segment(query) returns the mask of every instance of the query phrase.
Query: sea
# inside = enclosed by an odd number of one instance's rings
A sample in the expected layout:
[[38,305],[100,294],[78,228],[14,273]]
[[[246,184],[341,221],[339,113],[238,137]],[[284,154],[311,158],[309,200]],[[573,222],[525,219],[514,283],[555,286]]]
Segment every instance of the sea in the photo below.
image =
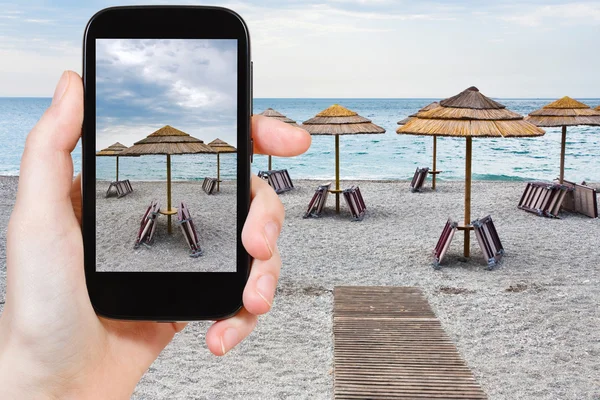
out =
[[[417,167],[431,167],[433,138],[396,134],[397,122],[433,101],[441,100],[432,98],[398,99],[384,98],[380,99],[260,98],[254,100],[254,114],[259,113],[270,107],[299,122],[306,120],[335,103],[345,106],[386,129],[386,134],[341,136],[340,141],[340,178],[354,180],[409,180]],[[559,175],[561,128],[546,128],[546,135],[536,138],[482,138],[473,140],[473,155],[472,176],[474,180],[552,180]],[[51,98],[0,98],[0,175],[18,175],[20,162],[27,134],[50,104]],[[566,149],[565,178],[571,180],[600,182],[600,127],[568,127]],[[335,161],[334,136],[313,136],[311,148],[304,154],[290,158],[273,157],[273,169],[287,169],[293,179],[307,179],[330,180],[335,177]],[[463,180],[465,167],[465,140],[460,138],[438,138],[437,153],[437,169],[442,171],[439,180]],[[135,180],[165,180],[167,159],[163,156],[144,156],[133,158],[121,157],[119,163],[120,178]],[[207,155],[183,155],[172,157],[172,180],[197,180],[216,175],[216,157]],[[497,100],[511,110],[525,115],[555,99],[514,99],[502,98]],[[112,157],[98,157],[97,162],[97,178],[104,180],[114,180],[116,160]],[[221,177],[228,180],[235,177],[235,154],[222,154],[221,159]],[[254,172],[267,169],[267,156],[255,155],[252,168]],[[81,171],[81,148],[79,143],[73,153],[75,173]],[[600,99],[578,99],[593,107],[600,105]],[[164,123],[177,126],[171,120]]]

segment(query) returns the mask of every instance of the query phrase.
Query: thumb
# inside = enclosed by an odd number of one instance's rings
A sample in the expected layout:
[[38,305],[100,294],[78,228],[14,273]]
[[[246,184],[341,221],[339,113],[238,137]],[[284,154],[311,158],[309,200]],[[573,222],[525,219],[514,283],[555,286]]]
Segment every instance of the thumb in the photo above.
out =
[[20,208],[54,214],[65,216],[65,211],[73,214],[70,195],[73,178],[73,166],[70,154],[74,149],[81,134],[83,115],[83,91],[81,79],[77,74],[71,71],[65,71],[62,76],[56,88],[51,105],[27,137],[24,151],[21,162],[19,185],[15,209]]

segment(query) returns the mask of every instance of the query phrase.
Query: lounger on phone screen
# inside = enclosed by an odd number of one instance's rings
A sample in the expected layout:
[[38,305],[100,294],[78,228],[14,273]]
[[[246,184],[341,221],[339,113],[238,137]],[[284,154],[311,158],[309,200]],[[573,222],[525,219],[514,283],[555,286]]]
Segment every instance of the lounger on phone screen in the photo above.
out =
[[420,191],[427,176],[429,171],[429,167],[426,167],[422,168],[417,168],[411,182],[410,188],[411,192],[420,192]]
[[566,211],[577,213],[593,218],[598,218],[597,193],[595,189],[585,185],[585,182],[578,184],[567,181],[563,181],[563,184],[573,189],[567,193],[562,204],[562,208]]
[[160,209],[160,205],[157,200],[153,200],[150,205],[147,209],[142,218],[139,229],[134,246],[136,249],[142,244],[149,247],[152,243],[157,223],[156,222],[156,218]]
[[352,216],[352,221],[361,221],[364,217],[366,211],[366,207],[361,193],[359,187],[352,186],[351,188],[346,189],[342,192]]
[[205,177],[203,181],[202,187],[204,191],[208,194],[213,194],[215,187],[216,189],[217,180],[218,179],[214,178]]
[[488,264],[488,269],[490,270],[494,268],[505,253],[494,224],[490,215],[489,215],[481,219],[476,220],[472,222],[477,239],[481,249]]
[[457,229],[458,223],[449,219],[448,219],[443,229],[442,233],[434,250],[434,258],[433,265],[434,269],[439,269],[445,255],[449,247]]
[[200,246],[199,241],[198,234],[188,208],[182,201],[178,210],[178,224],[180,225],[183,234],[190,249],[190,256],[195,258],[201,256],[203,252]]
[[331,183],[327,183],[318,187],[310,202],[307,210],[303,217],[305,218],[312,217],[319,217],[321,214],[327,199]]

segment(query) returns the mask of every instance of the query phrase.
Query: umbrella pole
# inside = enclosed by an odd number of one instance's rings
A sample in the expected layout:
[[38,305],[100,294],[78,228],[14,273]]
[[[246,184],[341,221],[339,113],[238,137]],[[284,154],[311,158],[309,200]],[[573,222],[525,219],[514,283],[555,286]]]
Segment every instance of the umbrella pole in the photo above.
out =
[[116,179],[117,183],[119,179],[118,174],[119,176],[119,158],[120,157],[116,156]]
[[171,218],[171,213],[170,215],[171,207],[171,165],[170,154],[167,154],[167,211],[169,212],[168,217],[168,233],[170,234],[172,233]]
[[472,150],[472,138],[467,136],[466,141],[466,159],[465,182],[465,217],[464,224],[465,228],[464,235],[465,233],[464,242],[464,257],[470,257],[470,230],[468,227],[471,221],[471,172]]
[[560,170],[560,175],[559,182],[562,184],[564,180],[564,167],[565,161],[566,139],[567,126],[562,126],[562,134],[561,149]]
[[270,155],[268,157],[268,169],[269,171],[272,170],[272,159]]
[[217,153],[217,192],[221,191],[220,190],[220,153]]
[[434,171],[432,178],[432,190],[436,190],[436,179],[437,173],[436,164],[436,160],[437,140],[437,136],[433,136],[433,173]]
[[336,193],[335,191],[336,199],[336,213],[338,213],[339,215],[340,209],[340,205],[339,192],[340,188],[339,173],[339,135],[335,135],[335,150],[336,154],[335,158],[336,166]]

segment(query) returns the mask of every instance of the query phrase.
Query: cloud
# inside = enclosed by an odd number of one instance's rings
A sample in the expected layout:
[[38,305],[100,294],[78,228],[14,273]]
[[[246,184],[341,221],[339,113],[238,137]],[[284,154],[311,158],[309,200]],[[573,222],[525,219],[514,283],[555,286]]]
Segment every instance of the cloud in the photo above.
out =
[[547,22],[557,23],[561,25],[576,25],[585,24],[600,25],[600,3],[595,2],[593,3],[571,3],[551,5],[546,5],[535,8],[530,11],[515,13],[510,15],[502,16],[501,19],[521,25],[531,27],[538,27]]
[[143,127],[144,136],[161,127],[168,124],[183,130],[188,128],[221,133],[235,143],[237,108],[237,45],[235,40],[197,40],[193,39],[171,40],[139,39],[98,39],[96,43],[97,65],[97,100],[98,134],[114,134],[113,126]]

